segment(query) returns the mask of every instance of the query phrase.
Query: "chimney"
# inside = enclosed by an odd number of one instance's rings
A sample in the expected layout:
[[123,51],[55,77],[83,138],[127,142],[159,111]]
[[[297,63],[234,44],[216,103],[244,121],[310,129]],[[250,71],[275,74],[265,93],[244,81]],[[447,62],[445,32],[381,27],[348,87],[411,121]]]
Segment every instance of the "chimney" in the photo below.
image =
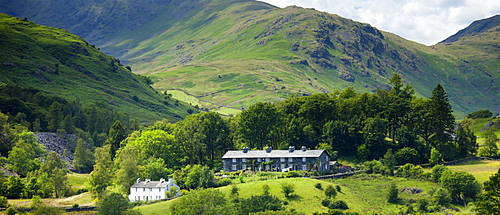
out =
[[141,179],[139,178],[137,178],[136,183],[140,183],[141,181]]
[[266,153],[271,153],[272,149],[272,147],[267,147],[266,149]]
[[163,179],[162,177],[160,180],[160,183],[164,183],[165,181],[164,177]]
[[289,152],[292,153],[295,151],[295,147],[293,146],[289,146]]
[[302,146],[301,149],[304,153],[306,151],[306,147],[304,146]]
[[249,149],[248,147],[243,147],[243,153],[247,153]]
[[152,180],[149,179],[145,179],[145,182],[148,183]]

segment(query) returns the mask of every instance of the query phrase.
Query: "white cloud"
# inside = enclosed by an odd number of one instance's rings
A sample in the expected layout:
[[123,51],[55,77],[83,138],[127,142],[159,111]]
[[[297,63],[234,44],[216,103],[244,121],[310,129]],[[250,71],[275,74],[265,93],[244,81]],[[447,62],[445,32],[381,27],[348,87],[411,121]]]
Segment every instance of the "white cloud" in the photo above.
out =
[[281,7],[292,5],[300,6],[306,8],[315,8],[317,10],[339,15],[343,17],[370,24],[379,29],[397,34],[407,39],[428,45],[432,45],[443,40],[469,25],[473,21],[490,17],[495,15],[500,14],[500,1],[496,0],[260,0]]

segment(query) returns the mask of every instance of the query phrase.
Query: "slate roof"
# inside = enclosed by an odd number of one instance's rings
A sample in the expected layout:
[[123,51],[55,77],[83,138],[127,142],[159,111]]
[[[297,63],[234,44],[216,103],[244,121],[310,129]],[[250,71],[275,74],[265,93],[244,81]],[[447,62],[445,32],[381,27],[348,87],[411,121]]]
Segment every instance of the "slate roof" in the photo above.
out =
[[163,182],[157,181],[151,181],[147,182],[145,181],[141,181],[143,182],[136,183],[131,186],[131,188],[163,188],[167,187],[168,183],[168,181]]
[[276,158],[287,157],[285,158],[292,157],[311,157],[315,158],[320,157],[323,152],[327,153],[324,151],[326,150],[309,150],[303,151],[299,149],[297,150],[292,151],[294,152],[289,152],[289,150],[273,150],[267,154],[266,150],[249,150],[245,153],[244,154],[243,150],[233,151],[227,151],[225,155],[222,158],[224,159],[229,158]]

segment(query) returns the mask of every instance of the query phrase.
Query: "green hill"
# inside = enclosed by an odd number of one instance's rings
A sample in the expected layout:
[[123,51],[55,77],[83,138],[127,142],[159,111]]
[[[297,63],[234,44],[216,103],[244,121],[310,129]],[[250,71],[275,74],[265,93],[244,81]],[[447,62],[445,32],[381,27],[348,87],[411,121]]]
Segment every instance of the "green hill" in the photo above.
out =
[[[223,108],[241,109],[260,101],[277,101],[291,96],[333,91],[351,87],[360,92],[374,91],[378,88],[389,88],[388,81],[394,72],[401,73],[403,78],[414,87],[419,96],[429,97],[433,88],[439,83],[444,86],[456,114],[460,115],[482,109],[488,109],[498,113],[500,107],[497,103],[499,92],[495,86],[498,68],[498,51],[493,48],[487,64],[466,60],[462,54],[437,46],[430,47],[409,41],[392,34],[380,31],[367,24],[357,22],[334,15],[314,10],[297,7],[278,8],[262,2],[247,0],[196,0],[184,1],[176,0],[140,1],[96,0],[79,4],[58,0],[44,1],[24,0],[25,5],[34,5],[38,7],[26,7],[10,4],[5,0],[0,0],[0,9],[14,16],[25,17],[47,25],[66,28],[101,47],[105,52],[121,59],[138,73],[150,77],[154,83],[153,87],[159,90],[184,90],[200,101],[195,101],[206,108],[226,112]],[[496,44],[496,39],[482,39],[481,45]],[[478,43],[467,45],[468,49],[483,49]],[[475,55],[479,62],[484,59],[482,55]]]
[[104,54],[93,45],[88,43],[81,38],[70,33],[66,30],[42,26],[27,20],[13,17],[0,13],[0,42],[1,46],[0,53],[0,82],[19,85],[26,88],[35,88],[47,93],[60,96],[86,104],[97,102],[107,103],[117,110],[125,112],[138,119],[145,120],[154,120],[160,118],[167,118],[175,122],[188,115],[188,110],[194,111],[193,108],[174,100],[168,99],[158,93],[148,85],[148,78],[134,74],[122,65],[119,60]]

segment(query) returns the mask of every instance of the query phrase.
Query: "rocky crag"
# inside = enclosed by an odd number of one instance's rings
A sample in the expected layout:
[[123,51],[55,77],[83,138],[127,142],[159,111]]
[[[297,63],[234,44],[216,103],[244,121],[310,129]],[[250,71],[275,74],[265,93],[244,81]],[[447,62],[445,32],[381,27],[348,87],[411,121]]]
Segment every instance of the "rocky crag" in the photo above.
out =
[[48,152],[51,151],[58,153],[67,164],[69,169],[73,169],[72,162],[74,158],[74,153],[76,145],[78,138],[76,135],[68,134],[47,133],[41,132],[35,132],[38,143],[42,144]]

